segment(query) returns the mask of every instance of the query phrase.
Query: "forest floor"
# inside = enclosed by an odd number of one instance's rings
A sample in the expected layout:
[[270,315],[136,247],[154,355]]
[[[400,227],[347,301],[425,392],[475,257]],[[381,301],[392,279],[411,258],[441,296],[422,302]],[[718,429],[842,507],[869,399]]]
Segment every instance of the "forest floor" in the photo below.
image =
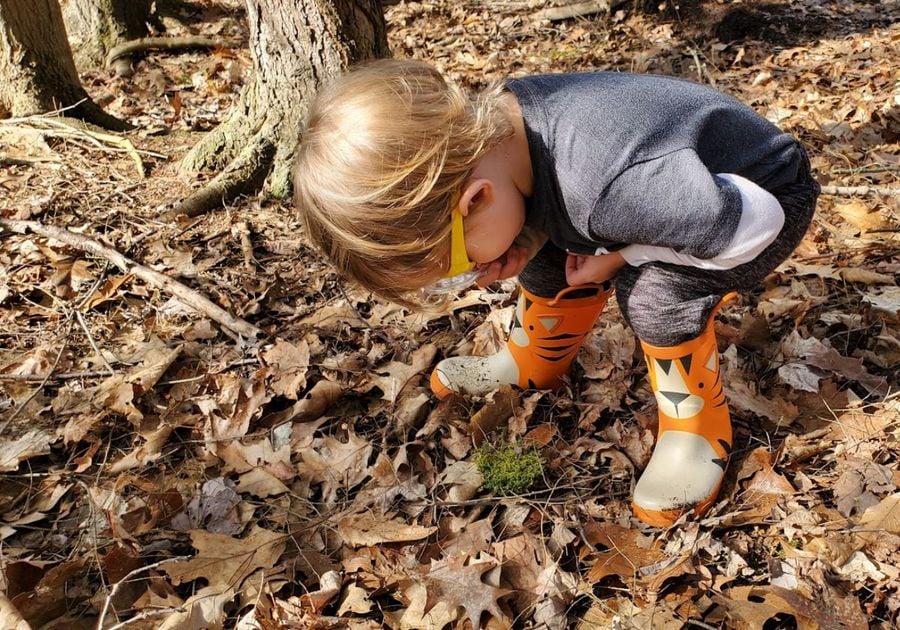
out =
[[[164,20],[170,34],[216,35],[229,45],[211,52],[148,53],[126,80],[99,69],[81,75],[88,90],[107,110],[137,125],[127,144],[58,126],[52,117],[0,121],[0,217],[62,228],[97,241],[189,287],[265,332],[260,342],[240,335],[148,280],[58,239],[0,231],[0,586],[0,626],[45,628],[442,628],[896,628],[900,623],[900,378],[900,212],[900,7],[895,0],[811,0],[622,5],[616,11],[559,21],[537,19],[542,0],[401,2],[386,9],[394,55],[425,59],[472,89],[512,74],[602,69],[670,74],[708,83],[742,100],[805,142],[824,190],[813,225],[796,253],[758,289],[725,308],[717,322],[725,386],[736,428],[735,449],[719,501],[704,519],[684,519],[666,531],[645,527],[632,517],[628,495],[654,444],[655,407],[639,349],[613,301],[581,353],[569,386],[559,393],[500,390],[488,399],[434,400],[426,386],[430,369],[444,355],[493,353],[506,337],[515,303],[512,282],[464,294],[440,313],[410,314],[340,282],[306,244],[290,204],[258,196],[192,220],[163,220],[164,213],[208,177],[179,174],[178,158],[228,111],[250,70],[242,2],[197,0]],[[482,487],[477,446],[509,444],[542,455],[541,477],[520,493],[499,497]]]

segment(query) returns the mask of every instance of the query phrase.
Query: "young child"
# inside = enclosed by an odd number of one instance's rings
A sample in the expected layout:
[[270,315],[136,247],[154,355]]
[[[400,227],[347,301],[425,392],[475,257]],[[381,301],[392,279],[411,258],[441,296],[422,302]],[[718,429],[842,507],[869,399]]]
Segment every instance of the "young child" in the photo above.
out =
[[417,290],[476,265],[484,272],[479,285],[518,275],[521,290],[507,347],[492,357],[454,357],[440,362],[430,378],[438,397],[454,391],[481,395],[506,382],[530,389],[557,387],[606,303],[612,281],[622,313],[640,339],[660,414],[655,450],[633,493],[635,515],[650,525],[667,526],[687,511],[702,515],[716,498],[732,446],[731,424],[721,382],[712,316],[729,292],[752,289],[796,248],[810,223],[819,190],[800,143],[734,99],[703,86],[675,78],[607,72],[526,77],[507,81],[471,99],[424,63],[386,59],[352,71],[323,89],[311,108],[295,171],[296,200],[309,236],[344,275],[389,300],[415,306]]

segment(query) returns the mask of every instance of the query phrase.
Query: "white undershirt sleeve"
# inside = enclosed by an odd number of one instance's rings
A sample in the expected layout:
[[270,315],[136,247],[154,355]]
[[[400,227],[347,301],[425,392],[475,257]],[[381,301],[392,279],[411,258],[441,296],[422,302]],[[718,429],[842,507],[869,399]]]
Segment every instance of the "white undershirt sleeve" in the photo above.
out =
[[636,266],[653,261],[663,262],[706,269],[729,269],[753,260],[775,239],[783,226],[785,219],[784,212],[779,202],[773,195],[750,180],[734,174],[720,174],[716,176],[727,180],[740,190],[742,205],[742,212],[740,220],[730,244],[714,258],[703,259],[677,252],[669,248],[655,246],[634,244],[625,247],[618,251],[629,265]]

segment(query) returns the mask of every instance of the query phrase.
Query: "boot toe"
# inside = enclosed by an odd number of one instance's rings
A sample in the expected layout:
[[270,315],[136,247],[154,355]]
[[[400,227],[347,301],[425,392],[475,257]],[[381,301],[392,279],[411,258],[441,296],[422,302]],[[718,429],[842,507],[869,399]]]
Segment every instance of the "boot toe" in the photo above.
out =
[[434,370],[430,377],[430,387],[437,398],[443,399],[457,392],[452,388],[452,384],[446,373],[441,368],[440,363]]
[[682,514],[690,510],[699,516],[710,507],[715,498],[724,475],[724,469],[718,454],[704,437],[683,431],[667,431],[661,436],[650,462],[636,485],[633,500],[635,515],[641,520],[651,525],[663,527],[670,525]]

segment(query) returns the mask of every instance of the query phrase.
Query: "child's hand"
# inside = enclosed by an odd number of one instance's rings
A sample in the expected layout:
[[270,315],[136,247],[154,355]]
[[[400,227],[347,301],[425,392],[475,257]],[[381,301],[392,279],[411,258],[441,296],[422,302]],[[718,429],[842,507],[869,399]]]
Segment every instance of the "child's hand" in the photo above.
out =
[[495,281],[512,277],[517,275],[522,271],[529,261],[529,253],[528,248],[512,245],[501,257],[491,262],[477,265],[478,269],[486,269],[485,273],[476,281],[476,285],[483,288]]
[[569,253],[566,262],[566,279],[570,286],[593,283],[602,283],[611,278],[626,264],[624,259],[617,251],[605,255],[591,256]]

